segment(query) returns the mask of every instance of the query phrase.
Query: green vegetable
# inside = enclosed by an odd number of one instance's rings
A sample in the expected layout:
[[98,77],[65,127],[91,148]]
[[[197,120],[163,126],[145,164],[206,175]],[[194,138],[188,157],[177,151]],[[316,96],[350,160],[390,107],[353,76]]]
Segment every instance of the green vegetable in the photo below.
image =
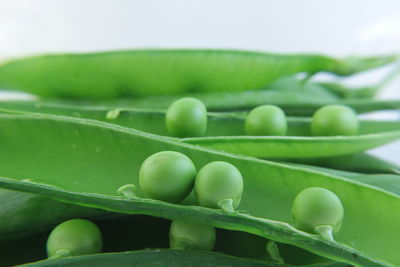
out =
[[[245,115],[241,113],[208,113],[208,120],[207,137],[180,139],[185,143],[200,145],[229,152],[264,158],[308,158],[336,156],[357,153],[389,143],[400,138],[400,124],[395,121],[383,121],[361,120],[359,134],[354,136],[310,137],[311,133],[310,128],[311,120],[307,118],[288,118],[288,136],[282,137],[265,137],[243,136],[245,132],[243,127]],[[160,111],[153,111],[132,109],[119,111],[119,116],[111,120],[105,118],[109,109],[83,108],[78,109],[62,106],[47,106],[37,109],[29,104],[25,108],[9,109],[0,110],[0,112],[15,113],[25,112],[30,110],[79,117],[84,117],[108,122],[160,135],[169,135],[164,123],[165,112]],[[8,108],[15,108],[12,103]],[[25,111],[17,111],[21,109]]]
[[215,228],[211,226],[178,220],[175,220],[171,223],[169,235],[170,241],[170,248],[175,249],[179,249],[202,250],[210,251],[213,249],[215,242]]
[[[387,181],[377,182],[373,185],[353,180],[345,176],[262,160],[222,152],[182,143],[175,140],[97,121],[49,115],[12,115],[2,114],[0,118],[2,129],[0,157],[0,187],[38,193],[71,203],[105,209],[121,213],[150,215],[174,220],[179,219],[226,229],[249,232],[277,242],[291,244],[336,261],[365,266],[386,266],[385,262],[389,264],[400,264],[399,253],[385,248],[398,245],[398,238],[392,233],[400,230],[400,214],[391,211],[400,209],[398,198],[400,191],[395,193],[383,187]],[[172,150],[180,152],[191,158],[197,168],[213,161],[226,161],[238,168],[243,175],[244,189],[238,211],[245,210],[248,214],[239,212],[227,213],[220,210],[201,207],[180,205],[144,198],[145,194],[137,187],[137,199],[131,200],[118,196],[118,188],[125,184],[133,183],[138,184],[138,176],[140,165],[149,155],[166,150]],[[297,230],[288,224],[292,221],[290,211],[291,202],[299,191],[312,186],[320,186],[337,193],[346,209],[342,229],[335,238],[338,243],[326,242],[313,235]],[[391,186],[398,184],[399,179],[391,181]],[[267,207],[258,203],[270,203]],[[29,177],[31,181],[21,181]]]
[[292,210],[292,214],[294,219],[294,223],[297,228],[307,232],[319,234],[325,239],[330,241],[334,241],[333,234],[339,231],[343,220],[344,212],[342,204],[339,198],[332,192],[326,189],[318,187],[310,187],[300,192],[293,201]]
[[287,126],[286,117],[284,113],[279,107],[270,105],[264,105],[255,108],[249,112],[245,120],[245,131],[247,135],[266,135],[281,136],[285,135],[287,130]]
[[162,151],[149,156],[143,163],[140,168],[139,177],[140,186],[145,193],[152,198],[173,203],[181,202],[189,194],[193,187],[194,181],[196,174],[196,168],[193,163],[188,157],[181,153],[172,151]]
[[72,219],[58,225],[50,234],[47,241],[47,253],[49,258],[55,258],[88,254],[101,252],[102,246],[102,239],[101,232],[95,224],[87,220],[81,219]]
[[166,113],[166,125],[168,130],[173,136],[182,137],[195,137],[204,135],[207,125],[207,112],[206,108],[202,102],[196,99],[192,98],[183,98],[178,100],[171,104]]
[[201,206],[213,208],[221,208],[232,213],[239,204],[242,196],[243,188],[243,179],[239,170],[233,165],[227,162],[219,161],[214,161],[201,168],[196,177],[194,190],[198,202]]
[[348,135],[354,135],[358,133],[359,129],[359,123],[356,112],[349,107],[338,105],[328,105],[317,110],[313,116],[311,126],[311,131],[313,135],[318,136],[325,136]]
[[45,97],[82,98],[110,98],[182,93],[189,92],[222,92],[239,91],[263,88],[282,77],[302,72],[313,73],[325,71],[340,75],[349,75],[372,68],[384,65],[396,60],[396,56],[391,55],[366,58],[351,57],[343,59],[337,59],[321,55],[285,55],[240,51],[218,50],[133,50],[86,54],[49,55],[22,59],[7,62],[0,66],[0,88],[25,91]]

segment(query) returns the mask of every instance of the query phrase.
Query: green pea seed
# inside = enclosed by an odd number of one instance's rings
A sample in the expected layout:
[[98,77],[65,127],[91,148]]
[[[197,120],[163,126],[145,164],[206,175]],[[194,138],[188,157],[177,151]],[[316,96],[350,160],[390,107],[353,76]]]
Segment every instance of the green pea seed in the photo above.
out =
[[340,105],[329,105],[321,108],[316,111],[313,116],[311,126],[311,131],[314,136],[319,136],[354,135],[358,133],[359,127],[359,123],[356,112],[351,108],[346,106]]
[[102,237],[99,228],[93,223],[87,220],[81,219],[73,219],[64,222],[55,227],[50,234],[47,241],[47,253],[49,258],[55,258],[68,256],[72,256],[96,253],[100,252],[102,248]]
[[221,161],[214,161],[206,165],[199,171],[195,181],[195,194],[198,201],[199,205],[212,208],[221,208],[227,211],[233,211],[239,205],[243,190],[243,179],[241,173],[236,167],[229,163]]
[[207,225],[197,224],[180,220],[176,220],[171,223],[169,235],[170,241],[170,248],[177,249],[185,249],[204,250],[211,251],[214,246],[216,237],[215,228],[211,226]]
[[166,126],[170,134],[177,137],[198,137],[204,135],[207,125],[207,111],[205,105],[199,100],[194,98],[186,97],[188,98],[183,98],[176,101],[170,105],[166,113]]
[[295,227],[303,231],[316,234],[320,234],[324,239],[333,240],[332,233],[335,233],[340,230],[344,214],[343,206],[339,198],[332,192],[326,189],[318,187],[311,187],[300,192],[293,201],[292,209],[292,213],[294,220]]
[[245,131],[247,135],[260,135],[281,136],[285,135],[287,131],[287,123],[285,113],[279,107],[271,105],[263,105],[255,108],[249,112],[246,118],[245,123]]
[[188,157],[181,153],[172,151],[162,151],[149,156],[141,165],[139,173],[139,182],[142,189],[148,196],[154,199],[175,203],[182,201],[191,192],[196,174],[196,169],[192,161]]

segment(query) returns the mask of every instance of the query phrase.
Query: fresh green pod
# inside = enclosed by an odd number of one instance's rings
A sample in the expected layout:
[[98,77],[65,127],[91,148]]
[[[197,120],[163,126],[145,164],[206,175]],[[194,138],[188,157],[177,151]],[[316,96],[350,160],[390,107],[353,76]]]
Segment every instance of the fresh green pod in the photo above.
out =
[[101,232],[95,224],[87,220],[81,219],[72,219],[58,225],[50,234],[47,241],[47,253],[49,258],[56,258],[70,256],[82,255],[96,253],[100,252],[102,248],[102,239]]
[[171,135],[179,137],[196,137],[203,136],[206,130],[207,124],[207,112],[206,108],[202,102],[194,98],[182,98],[172,103],[166,112],[166,126]]
[[209,225],[199,224],[194,223],[180,220],[175,220],[171,223],[169,235],[170,241],[170,248],[175,249],[182,249],[199,250],[212,251],[214,247],[216,237],[215,228]]
[[196,177],[195,182],[194,191],[198,202],[200,206],[215,208],[221,208],[232,213],[239,205],[243,191],[243,179],[239,170],[233,165],[227,162],[219,161],[215,161],[205,165],[205,166],[201,168]]
[[[287,136],[282,137],[264,136],[245,136],[243,125],[246,115],[242,113],[208,113],[208,126],[205,137],[180,139],[185,143],[193,144],[229,152],[263,158],[304,158],[327,157],[346,155],[362,152],[394,141],[400,138],[400,124],[396,121],[386,121],[360,120],[359,134],[354,136],[335,136],[311,137],[310,125],[312,120],[305,118],[287,118],[288,128]],[[169,135],[164,123],[165,112],[133,109],[118,110],[118,116],[113,119],[106,119],[109,109],[101,108],[81,108],[59,105],[45,105],[37,107],[31,103],[6,104],[0,102],[0,112],[13,113],[26,113],[32,111],[37,111],[43,113],[52,113],[70,116],[94,119],[124,126],[159,135]],[[1,107],[8,107],[2,110]]]
[[287,130],[287,126],[286,117],[283,111],[279,107],[270,105],[264,105],[255,108],[248,113],[245,120],[245,131],[247,135],[263,135],[282,136],[286,134]]
[[181,153],[172,151],[162,151],[149,156],[142,164],[139,173],[139,180],[142,190],[150,197],[154,199],[161,200],[173,203],[178,203],[188,196],[193,189],[194,179],[196,175],[196,168],[193,163],[188,157]]
[[20,90],[44,97],[100,99],[133,96],[160,95],[195,92],[230,92],[264,88],[280,78],[302,72],[306,72],[311,74],[321,71],[330,72],[339,75],[348,75],[384,65],[396,60],[397,56],[392,55],[372,57],[353,57],[338,59],[322,55],[284,55],[255,52],[220,50],[132,50],[85,54],[71,54],[40,56],[10,61],[0,66],[0,87],[11,90]]
[[310,187],[300,192],[293,201],[292,210],[292,214],[294,219],[294,223],[297,228],[304,231],[321,235],[325,240],[333,241],[333,234],[339,231],[342,224],[344,213],[343,205],[338,197],[332,192],[326,189],[318,187]]
[[311,127],[311,131],[314,136],[326,136],[349,135],[354,135],[358,133],[359,129],[359,123],[356,112],[350,108],[346,106],[336,105],[329,105],[323,107],[316,111],[312,118]]
[[[399,232],[400,218],[398,213],[390,212],[400,208],[399,195],[399,179],[383,180],[376,179],[373,184],[355,180],[343,175],[326,172],[221,152],[197,146],[182,143],[175,139],[166,138],[111,124],[91,120],[49,115],[19,115],[1,114],[0,119],[2,130],[0,157],[0,187],[43,194],[67,202],[130,214],[145,214],[174,220],[178,219],[211,225],[215,227],[251,233],[281,243],[292,244],[316,254],[333,260],[361,266],[381,266],[398,265],[400,261],[398,253],[394,250],[387,250],[388,246],[397,247],[398,241],[393,232]],[[137,199],[131,200],[119,196],[117,190],[121,185],[138,182],[138,170],[144,159],[161,150],[171,150],[178,151],[190,157],[196,166],[200,167],[212,161],[226,161],[237,167],[243,175],[244,189],[238,210],[247,212],[226,213],[220,210],[194,206],[178,205],[146,198],[138,186]],[[340,197],[346,212],[341,231],[335,236],[336,242],[327,242],[316,236],[296,229],[288,223],[292,221],[290,211],[291,202],[299,191],[312,186],[319,186],[335,192]],[[266,208],[258,203],[273,203]],[[19,168],[23,164],[26,168]],[[30,181],[24,180],[29,177]]]

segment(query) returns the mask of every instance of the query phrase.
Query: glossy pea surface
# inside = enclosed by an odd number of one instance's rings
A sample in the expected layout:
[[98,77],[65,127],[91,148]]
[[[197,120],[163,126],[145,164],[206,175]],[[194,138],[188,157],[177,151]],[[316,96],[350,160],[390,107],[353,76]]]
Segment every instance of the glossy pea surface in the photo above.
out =
[[263,135],[282,136],[286,134],[287,130],[287,123],[285,113],[279,107],[271,105],[263,105],[257,107],[250,111],[246,117],[245,122],[245,131],[247,135]]
[[204,135],[207,125],[207,111],[205,105],[199,100],[195,98],[187,97],[186,98],[182,98],[176,101],[170,105],[166,113],[166,126],[170,134],[177,137],[198,137]]
[[357,134],[359,130],[359,121],[356,113],[352,108],[342,105],[329,105],[321,108],[316,111],[313,116],[311,126],[311,131],[314,136],[337,136],[344,135],[344,136]]
[[181,153],[173,151],[161,151],[163,152],[158,152],[148,157],[141,165],[139,173],[139,182],[142,189],[148,196],[154,199],[175,203],[182,201],[190,192],[192,190],[194,181],[196,174],[196,169],[192,161],[185,155]]
[[195,182],[195,194],[198,201],[199,205],[212,208],[219,208],[218,204],[220,200],[229,199],[233,200],[233,208],[236,208],[240,202],[243,190],[243,179],[239,170],[233,165],[227,162],[221,161],[215,161],[205,165],[197,174]]
[[102,236],[100,231],[98,227],[93,223],[87,220],[81,219],[73,219],[64,222],[55,227],[48,237],[47,244],[47,253],[49,258],[57,255],[59,251],[65,250],[69,252],[69,256],[73,256],[96,253],[100,252],[102,248]]
[[293,201],[292,210],[292,214],[294,219],[294,223],[297,228],[306,232],[315,233],[315,229],[317,226],[326,225],[332,226],[334,232],[336,232],[340,229],[344,214],[343,206],[339,198],[332,191],[318,187],[310,187],[300,192]]
[[171,223],[169,235],[170,241],[170,248],[177,249],[185,249],[204,250],[211,251],[214,247],[216,236],[215,228],[213,226],[200,224],[180,220],[176,220]]

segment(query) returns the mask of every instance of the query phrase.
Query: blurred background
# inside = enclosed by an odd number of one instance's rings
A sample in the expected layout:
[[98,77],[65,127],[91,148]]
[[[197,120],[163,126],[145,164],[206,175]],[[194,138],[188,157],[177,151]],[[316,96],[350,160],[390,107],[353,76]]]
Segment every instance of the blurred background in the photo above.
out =
[[[308,52],[313,53],[324,53],[337,56],[356,54],[363,55],[400,52],[400,0],[343,0],[329,1],[307,0],[298,1],[284,0],[279,1],[259,0],[205,0],[201,1],[179,0],[164,1],[160,0],[135,1],[121,0],[0,0],[0,61],[10,58],[36,54],[66,52],[81,52],[138,48],[219,48],[242,49],[288,53]],[[400,164],[400,142],[373,150],[374,154],[379,155],[393,162]],[[396,79],[378,97],[385,99],[400,98],[400,79]],[[346,82],[363,84],[372,82],[380,77],[387,69],[362,75]],[[398,114],[384,114],[383,118],[400,119]]]

